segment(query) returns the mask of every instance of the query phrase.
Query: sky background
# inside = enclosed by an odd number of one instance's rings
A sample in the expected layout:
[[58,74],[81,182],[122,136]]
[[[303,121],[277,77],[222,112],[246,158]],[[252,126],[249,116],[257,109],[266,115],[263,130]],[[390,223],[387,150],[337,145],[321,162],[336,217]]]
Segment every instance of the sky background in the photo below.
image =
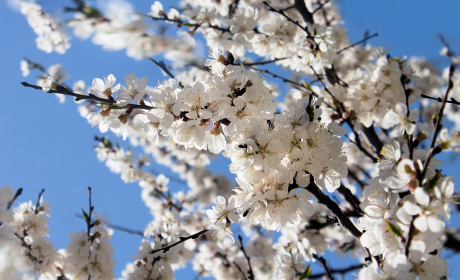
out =
[[[19,64],[24,56],[41,63],[47,68],[54,63],[61,63],[70,76],[68,85],[82,78],[89,85],[94,78],[114,74],[120,83],[126,74],[132,72],[139,77],[148,76],[150,86],[165,78],[160,70],[149,61],[136,61],[126,56],[124,51],[108,52],[90,42],[72,38],[72,47],[63,56],[55,53],[48,54],[36,48],[35,35],[22,14],[9,8],[6,0],[0,0],[0,81],[1,87],[0,102],[3,106],[0,112],[0,185],[8,185],[14,189],[23,188],[24,192],[18,201],[35,201],[40,190],[45,187],[44,197],[52,206],[49,222],[50,238],[57,248],[66,248],[72,231],[85,230],[85,222],[75,216],[82,208],[87,209],[87,185],[93,188],[93,203],[96,211],[109,217],[112,223],[142,231],[152,218],[140,197],[140,188],[137,183],[125,184],[118,174],[111,173],[105,165],[97,160],[93,147],[95,143],[93,137],[100,134],[97,128],[92,128],[76,111],[77,106],[69,98],[60,106],[56,97],[43,92],[24,88],[20,84],[23,80],[34,84],[37,71],[23,79]],[[448,64],[447,59],[438,55],[442,46],[437,38],[437,34],[443,34],[455,51],[460,52],[459,16],[460,1],[452,0],[439,2],[424,0],[355,0],[347,1],[337,0],[352,42],[361,40],[365,31],[378,32],[379,36],[370,41],[371,45],[391,46],[390,55],[423,56],[440,67]],[[140,243],[140,238],[117,230],[112,239],[117,265],[115,271],[117,277],[136,252]],[[56,12],[71,1],[45,0],[37,2],[48,12]],[[459,170],[457,162],[448,160],[444,170],[447,175],[453,175]],[[135,10],[148,12],[153,1],[135,1]],[[228,162],[222,159],[210,168],[215,172],[226,172]],[[177,279],[194,279],[195,273],[188,270],[176,272]],[[331,267],[340,268],[349,263],[336,258],[328,258]],[[170,170],[154,165],[155,171],[172,174]],[[460,227],[458,215],[454,215],[453,226]],[[172,192],[183,186],[170,182]],[[460,257],[451,258],[450,266],[455,266],[455,262],[460,262]],[[460,270],[453,270],[452,275],[460,277]],[[321,272],[320,268],[315,265],[312,273]],[[208,48],[203,48],[203,60]],[[109,133],[110,138],[122,142]],[[177,1],[168,1],[170,6]],[[286,85],[279,85],[282,90]]]

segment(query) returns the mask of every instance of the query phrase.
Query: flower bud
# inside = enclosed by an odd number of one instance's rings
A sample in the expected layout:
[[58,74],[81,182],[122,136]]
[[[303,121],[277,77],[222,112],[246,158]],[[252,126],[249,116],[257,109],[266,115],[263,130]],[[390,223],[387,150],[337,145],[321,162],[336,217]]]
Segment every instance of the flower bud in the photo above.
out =
[[125,113],[123,114],[122,114],[117,118],[119,119],[121,123],[126,124],[128,120],[128,117],[129,115]]
[[101,109],[100,114],[101,116],[106,117],[110,115],[111,111],[112,110],[107,108],[102,110]]

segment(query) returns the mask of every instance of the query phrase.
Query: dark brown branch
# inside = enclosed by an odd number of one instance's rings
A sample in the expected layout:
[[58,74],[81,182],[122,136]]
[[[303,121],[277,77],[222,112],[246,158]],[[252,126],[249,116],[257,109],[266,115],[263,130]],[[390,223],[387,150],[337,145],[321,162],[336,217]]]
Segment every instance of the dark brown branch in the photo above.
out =
[[435,130],[430,147],[427,158],[424,163],[423,170],[418,178],[420,183],[422,183],[428,169],[429,164],[434,155],[434,147],[436,143],[437,138],[441,130],[443,125],[442,121],[445,107],[447,102],[448,96],[450,92],[454,85],[452,79],[453,75],[455,71],[455,66],[451,65],[449,70],[449,74],[448,85],[446,91],[445,97],[439,112],[439,116],[437,122]]
[[407,241],[405,248],[405,254],[408,259],[410,259],[409,252],[410,254],[410,246],[413,239],[414,234],[415,230],[414,221],[419,215],[415,215],[417,216],[412,217],[412,220],[410,224]]
[[374,33],[374,34],[366,36],[365,38],[342,49],[337,52],[337,54],[339,54],[349,49],[354,47],[367,41],[370,39],[378,36],[378,33]]
[[312,13],[313,14],[314,14],[318,11],[322,9],[324,6],[330,2],[332,1],[330,0],[329,0],[325,1],[326,2],[320,4]]
[[373,125],[369,127],[362,126],[362,132],[363,132],[367,139],[373,146],[376,150],[376,154],[379,155],[383,147],[383,144],[380,138],[377,134]]
[[313,258],[314,258],[318,261],[325,271],[327,276],[329,280],[334,280],[334,278],[331,273],[331,272],[328,267],[326,263],[326,261],[323,257],[319,257],[315,254],[312,254]]
[[240,267],[237,263],[233,261],[233,263],[237,268],[243,276],[243,279],[246,280],[247,280],[247,278],[244,273]]
[[40,201],[43,194],[45,190],[46,189],[42,189],[39,194],[37,200],[34,212],[36,213],[34,214],[38,214],[40,206]]
[[444,247],[445,247],[455,252],[460,252],[460,237],[449,231],[446,232],[446,236],[447,238],[445,244],[444,242]]
[[190,239],[196,239],[201,235],[207,232],[209,230],[207,229],[206,229],[199,232],[189,236],[185,237],[179,237],[179,241],[176,242],[170,245],[163,247],[159,249],[153,250],[152,249],[151,254],[154,254],[158,252],[163,251],[163,253],[165,253],[171,249],[171,248],[180,244]]
[[[54,93],[67,95],[72,96],[76,98],[75,101],[84,100],[88,100],[97,101],[106,104],[112,105],[116,104],[116,100],[107,99],[98,97],[92,94],[86,95],[75,93],[69,90],[65,87],[60,85],[59,84],[55,90],[49,90],[48,93]],[[128,104],[134,109],[144,109],[149,110],[155,108],[150,106],[137,104]],[[21,84],[25,87],[33,88],[34,89],[39,90],[43,90],[41,86],[38,86],[30,84],[26,82],[22,82]]]
[[354,224],[345,214],[335,202],[328,197],[330,196],[325,195],[321,190],[314,182],[314,178],[310,175],[311,176],[310,183],[306,188],[307,190],[315,196],[318,202],[326,206],[337,218],[342,226],[350,232],[354,236],[359,239],[363,233],[358,230]]
[[[308,91],[307,87],[306,86],[294,81],[288,79],[278,75],[268,70],[264,69],[259,69],[264,73],[266,73],[274,77],[275,78],[281,79],[283,82],[288,83],[289,83],[295,86],[300,90],[304,91],[305,93],[312,94],[315,96],[317,96],[314,92]],[[258,70],[258,69],[254,67],[253,69]]]
[[[363,268],[366,265],[362,264],[358,264],[360,265],[354,265],[346,268],[340,269],[330,269],[331,274],[335,274],[336,273],[340,274],[344,274],[351,271]],[[313,274],[307,279],[323,279],[328,274],[321,273],[319,274]]]
[[[176,77],[169,71],[169,70],[164,62],[164,60],[157,61],[153,58],[149,58],[147,59],[151,61],[156,65],[170,77],[173,79]],[[184,88],[183,84],[180,82],[179,81],[179,86],[182,90]]]
[[351,204],[356,212],[360,217],[364,215],[364,213],[360,207],[360,202],[358,198],[354,195],[351,192],[351,191],[342,184],[341,184],[339,188],[336,190],[341,194],[342,194],[347,202]]
[[[137,235],[143,237],[144,237],[144,233],[142,231],[130,229],[122,226],[117,225],[110,223],[106,223],[107,227],[124,232],[128,233],[129,234]],[[75,216],[82,219],[86,219],[80,214],[76,214]],[[95,223],[93,222],[95,221],[91,221],[91,224]]]
[[286,13],[282,10],[279,10],[269,5],[267,1],[264,1],[263,4],[268,7],[268,10],[279,14],[283,16],[285,18],[290,22],[291,22],[301,29],[307,34],[307,38],[308,38],[314,41],[314,38],[308,28],[309,27],[304,27],[301,25],[300,24],[298,20],[295,20],[295,22],[292,18],[285,14]]
[[[425,95],[426,94],[421,94],[421,97],[424,98],[425,98],[438,101],[438,102],[443,103],[444,101],[442,98],[439,97],[437,98]],[[446,101],[444,102],[457,105],[460,105],[460,102],[454,99],[455,98],[450,98],[450,101]]]
[[249,269],[248,272],[248,279],[250,280],[255,280],[253,270],[250,262],[250,258],[247,254],[244,248],[243,241],[243,240],[240,234],[238,237],[240,244],[240,249],[243,253],[247,261]]
[[94,208],[92,205],[92,192],[91,187],[88,187],[89,208],[89,212],[88,216],[85,216],[85,220],[87,224],[87,232],[88,240],[92,241],[90,231],[92,227],[91,219],[92,213],[94,209]]
[[21,188],[19,188],[12,199],[9,201],[7,205],[6,210],[9,210],[14,202],[22,193],[23,189]]
[[266,61],[257,62],[249,63],[244,63],[245,66],[249,66],[250,68],[250,66],[261,65],[269,64],[277,61],[288,59],[290,57],[285,57],[283,58],[278,58]]
[[305,1],[303,0],[295,0],[294,6],[293,6],[299,13],[302,17],[305,22],[306,23],[313,24],[314,22],[313,16],[314,12],[310,12],[306,6]]

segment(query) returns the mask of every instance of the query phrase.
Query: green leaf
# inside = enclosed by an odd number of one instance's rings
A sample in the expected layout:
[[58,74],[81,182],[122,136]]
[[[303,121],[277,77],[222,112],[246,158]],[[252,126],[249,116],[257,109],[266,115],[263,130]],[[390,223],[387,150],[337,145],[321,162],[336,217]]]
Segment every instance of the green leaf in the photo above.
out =
[[308,279],[310,277],[312,270],[309,264],[307,268],[300,276],[300,280]]
[[190,27],[195,27],[195,24],[186,23],[182,23],[183,26]]
[[399,228],[395,225],[388,221],[386,221],[389,227],[389,228],[396,236],[401,237],[402,237],[402,234]]
[[88,221],[89,219],[89,217],[87,213],[82,209],[82,211],[85,221]]
[[441,171],[438,171],[436,175],[429,180],[428,181],[424,186],[427,191],[430,192],[435,188],[438,182],[441,177]]
[[312,91],[311,86],[310,87],[309,83],[306,82],[304,83],[306,88],[308,89],[306,90]]

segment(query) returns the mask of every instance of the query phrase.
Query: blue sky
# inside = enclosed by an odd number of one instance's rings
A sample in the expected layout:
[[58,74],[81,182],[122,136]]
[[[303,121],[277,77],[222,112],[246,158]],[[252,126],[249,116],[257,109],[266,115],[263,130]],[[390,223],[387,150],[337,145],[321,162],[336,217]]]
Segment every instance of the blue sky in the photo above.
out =
[[[35,200],[41,188],[46,188],[44,198],[52,205],[50,223],[50,234],[53,244],[59,248],[67,247],[71,232],[85,229],[84,221],[74,216],[87,208],[87,185],[93,188],[93,203],[97,212],[106,214],[112,222],[129,228],[143,230],[151,218],[140,197],[140,187],[136,184],[124,184],[119,175],[111,173],[97,158],[92,148],[95,144],[93,137],[100,134],[97,128],[93,128],[77,113],[75,104],[69,99],[61,106],[55,96],[25,88],[20,85],[21,81],[34,82],[35,71],[27,78],[22,77],[19,64],[24,56],[41,63],[46,67],[56,63],[61,63],[70,75],[69,85],[80,78],[89,85],[93,79],[113,74],[121,82],[127,73],[132,72],[139,76],[148,76],[151,86],[165,77],[150,61],[136,61],[127,57],[123,51],[107,52],[87,41],[72,38],[72,46],[65,55],[43,53],[35,47],[35,35],[23,15],[8,8],[5,0],[0,0],[0,80],[2,87],[0,101],[3,105],[0,124],[0,185],[8,185],[15,189],[22,187],[25,191],[18,201]],[[455,50],[460,51],[459,17],[460,1],[450,0],[439,2],[424,0],[407,0],[403,1],[389,0],[338,0],[345,24],[353,41],[360,40],[366,30],[379,33],[378,37],[371,40],[372,45],[391,46],[391,55],[424,56],[439,66],[446,66],[448,60],[438,55],[441,47],[436,34],[443,34]],[[140,245],[140,238],[117,231],[113,236],[113,245],[116,252],[117,277]],[[39,2],[49,12],[55,12],[70,1],[44,0]],[[154,1],[135,1],[135,9],[147,12]],[[178,279],[193,279],[196,274],[186,271],[176,275]],[[222,161],[210,168],[222,173],[228,162]],[[455,174],[457,163],[444,170],[448,174]],[[173,173],[161,167],[153,168],[168,175]],[[334,257],[332,267],[343,267],[346,263],[337,263]],[[172,190],[183,187],[171,182]],[[459,228],[459,220],[456,216],[453,223]],[[455,258],[449,264],[454,267]],[[313,267],[314,271],[320,271],[319,267]],[[460,272],[456,271],[453,275],[460,276]]]

